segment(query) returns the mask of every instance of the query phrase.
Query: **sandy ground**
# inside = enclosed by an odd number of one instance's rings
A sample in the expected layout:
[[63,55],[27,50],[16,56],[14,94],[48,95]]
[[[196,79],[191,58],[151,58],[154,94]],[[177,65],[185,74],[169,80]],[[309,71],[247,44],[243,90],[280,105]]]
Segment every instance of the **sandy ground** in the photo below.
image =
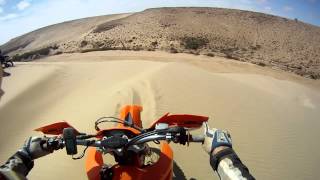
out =
[[[65,120],[80,130],[87,132],[94,132],[93,124],[95,119],[107,115],[113,115],[117,116],[119,107],[125,104],[141,104],[144,108],[142,115],[144,127],[167,112],[205,115],[210,117],[209,124],[213,127],[227,129],[231,132],[235,149],[257,179],[317,179],[319,156],[318,149],[320,145],[316,138],[320,136],[319,128],[320,104],[319,81],[304,79],[298,76],[279,71],[224,59],[180,54],[175,55],[157,52],[129,52],[111,51],[109,52],[95,52],[83,54],[67,54],[51,57],[37,62],[19,63],[15,67],[8,70],[13,75],[4,79],[3,88],[6,93],[0,102],[0,117],[1,121],[0,142],[0,161],[3,162],[20,147],[24,140],[31,135],[41,135],[31,130],[44,125],[58,121]],[[63,150],[35,161],[35,167],[28,177],[32,179],[86,179],[83,160],[73,161]],[[199,144],[193,144],[189,147],[173,145],[175,161],[185,174],[186,178],[207,179],[218,178],[213,173],[209,164],[208,156],[204,152]]]

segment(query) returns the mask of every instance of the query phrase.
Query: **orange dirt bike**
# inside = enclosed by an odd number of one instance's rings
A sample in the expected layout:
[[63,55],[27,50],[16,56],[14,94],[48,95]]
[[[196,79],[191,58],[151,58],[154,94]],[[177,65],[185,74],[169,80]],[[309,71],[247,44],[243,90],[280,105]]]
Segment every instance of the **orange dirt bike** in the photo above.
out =
[[[110,117],[102,117],[95,122],[95,128],[98,132],[92,136],[84,133],[80,133],[66,122],[60,122],[56,123],[36,129],[36,131],[40,131],[45,134],[54,135],[59,135],[54,137],[49,138],[43,147],[51,150],[65,148],[68,155],[72,155],[73,159],[82,159],[87,149],[85,167],[87,175],[89,180],[110,179],[122,179],[126,180],[135,179],[158,179],[165,180],[172,179],[173,173],[173,152],[168,143],[170,142],[179,143],[184,145],[190,142],[204,142],[204,136],[192,136],[188,131],[192,129],[200,128],[202,124],[208,121],[208,117],[192,115],[172,115],[166,114],[156,121],[152,123],[150,127],[146,129],[142,129],[142,122],[140,118],[141,106],[133,105],[129,105],[122,108],[120,114],[120,118]],[[146,142],[153,142],[160,145],[160,153],[158,149],[158,156],[156,161],[152,162],[146,162],[147,157],[152,154],[152,148]],[[117,163],[114,165],[105,165],[103,161],[103,154],[112,154]],[[107,129],[100,129],[98,124],[110,122],[118,123],[116,127]],[[77,145],[86,147],[82,155],[75,157],[73,155],[77,154]]]

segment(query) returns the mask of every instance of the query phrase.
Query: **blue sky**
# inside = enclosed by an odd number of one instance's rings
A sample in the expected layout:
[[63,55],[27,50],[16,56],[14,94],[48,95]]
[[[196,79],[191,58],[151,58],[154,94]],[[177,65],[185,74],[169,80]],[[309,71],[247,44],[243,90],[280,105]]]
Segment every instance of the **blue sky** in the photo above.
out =
[[233,0],[0,0],[0,44],[3,44],[13,38],[41,27],[69,20],[92,16],[130,12],[142,11],[147,8],[156,7],[189,6],[214,7],[221,7],[238,9],[254,11],[277,15],[293,19],[293,18],[297,18],[302,21],[315,25],[320,26],[320,0],[237,0],[239,1]]

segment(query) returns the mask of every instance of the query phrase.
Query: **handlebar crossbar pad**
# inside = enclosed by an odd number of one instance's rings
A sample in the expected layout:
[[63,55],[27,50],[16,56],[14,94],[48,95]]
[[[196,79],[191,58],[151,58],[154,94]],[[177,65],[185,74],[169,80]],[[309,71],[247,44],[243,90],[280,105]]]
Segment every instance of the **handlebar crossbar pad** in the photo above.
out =
[[76,137],[76,132],[74,128],[64,128],[63,131],[63,138],[65,142],[65,144],[66,150],[68,155],[73,155],[77,154],[77,150]]
[[121,137],[110,137],[106,139],[102,141],[101,140],[101,145],[107,148],[110,148],[115,149],[120,148],[124,146],[128,143],[128,140]]

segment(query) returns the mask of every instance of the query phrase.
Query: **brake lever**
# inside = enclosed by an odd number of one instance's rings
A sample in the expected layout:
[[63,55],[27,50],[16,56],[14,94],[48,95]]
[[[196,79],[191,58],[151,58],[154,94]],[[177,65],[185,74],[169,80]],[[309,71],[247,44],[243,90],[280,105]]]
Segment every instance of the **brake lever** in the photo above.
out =
[[[189,133],[187,133],[187,131],[184,127],[176,126],[175,127],[171,127],[167,129],[166,133],[172,133],[174,137],[173,140],[173,142],[182,144],[183,145],[187,145],[185,144],[189,145]],[[178,134],[180,135],[177,135]]]
[[65,147],[63,139],[61,137],[57,137],[58,136],[54,137],[51,137],[47,139],[47,140],[42,146],[43,149],[48,151],[53,152],[55,150],[63,149]]

